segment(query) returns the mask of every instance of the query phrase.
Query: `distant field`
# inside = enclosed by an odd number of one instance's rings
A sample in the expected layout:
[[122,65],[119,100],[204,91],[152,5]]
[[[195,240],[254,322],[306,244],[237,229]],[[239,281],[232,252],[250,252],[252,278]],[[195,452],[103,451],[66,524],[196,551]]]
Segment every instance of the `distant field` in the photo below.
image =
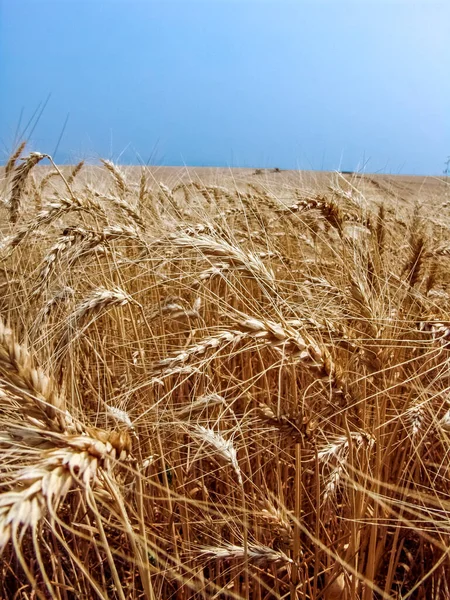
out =
[[[198,167],[144,167],[150,183],[161,181],[167,185],[175,185],[181,182],[199,181],[207,185],[218,185],[239,187],[251,184],[264,186],[273,191],[292,190],[298,188],[307,188],[319,191],[329,191],[328,186],[338,181],[351,183],[374,200],[383,200],[394,199],[407,202],[424,197],[438,202],[448,191],[448,182],[442,177],[403,175],[363,174],[345,172],[337,174],[336,172],[283,170],[276,172],[271,169]],[[102,166],[84,166],[79,176],[83,182],[97,180],[108,181],[107,174]],[[121,171],[125,173],[128,179],[135,183],[139,181],[142,167],[121,166]],[[40,179],[53,168],[38,165],[34,171],[35,179]],[[64,170],[70,170],[69,166],[60,166]]]
[[450,599],[450,372],[449,264],[450,260],[450,191],[448,182],[439,178],[239,169],[118,167],[106,161],[102,166],[40,166],[39,155],[20,161],[18,155],[1,171],[0,242],[0,585],[0,598],[235,599]]

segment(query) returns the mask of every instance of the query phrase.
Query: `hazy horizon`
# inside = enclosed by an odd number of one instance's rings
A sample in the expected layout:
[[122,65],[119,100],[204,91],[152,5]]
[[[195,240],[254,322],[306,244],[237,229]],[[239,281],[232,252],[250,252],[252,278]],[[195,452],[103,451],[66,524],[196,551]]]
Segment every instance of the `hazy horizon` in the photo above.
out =
[[[450,99],[448,25],[450,18],[450,5],[442,2],[306,2],[234,0],[186,1],[139,1],[25,0],[0,4],[0,87],[5,90],[0,99],[0,124],[1,160],[5,159],[36,110],[46,107],[30,138],[30,148],[53,154],[59,164],[106,157],[123,164],[149,163],[154,165],[334,170],[440,175],[450,151]],[[34,127],[32,120],[25,135]]]

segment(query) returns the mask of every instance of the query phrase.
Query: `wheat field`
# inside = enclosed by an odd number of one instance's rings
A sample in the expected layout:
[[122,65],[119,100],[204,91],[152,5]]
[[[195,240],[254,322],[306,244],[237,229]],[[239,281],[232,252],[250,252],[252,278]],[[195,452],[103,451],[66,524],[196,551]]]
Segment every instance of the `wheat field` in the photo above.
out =
[[186,170],[120,167],[106,160],[99,166],[40,166],[45,155],[27,152],[22,143],[1,172],[0,287],[0,597],[19,599],[252,599],[351,600],[450,599],[450,332],[449,289],[450,233],[449,186],[447,180],[334,173],[289,173],[265,170]]

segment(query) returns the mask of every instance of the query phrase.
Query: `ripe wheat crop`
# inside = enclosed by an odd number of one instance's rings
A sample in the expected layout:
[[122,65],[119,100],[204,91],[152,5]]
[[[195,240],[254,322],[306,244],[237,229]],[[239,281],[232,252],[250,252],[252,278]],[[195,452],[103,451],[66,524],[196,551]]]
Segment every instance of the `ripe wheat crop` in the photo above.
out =
[[204,181],[199,178],[160,181],[150,169],[120,168],[105,159],[100,166],[42,167],[39,152],[20,159],[26,147],[22,143],[1,173],[0,292],[0,598],[115,599],[353,600],[450,599],[450,348],[449,275],[450,220],[441,207],[448,190],[444,181],[436,183],[433,197],[426,197],[426,185],[406,199],[399,187],[397,202],[363,176],[331,174],[324,183],[248,179]]

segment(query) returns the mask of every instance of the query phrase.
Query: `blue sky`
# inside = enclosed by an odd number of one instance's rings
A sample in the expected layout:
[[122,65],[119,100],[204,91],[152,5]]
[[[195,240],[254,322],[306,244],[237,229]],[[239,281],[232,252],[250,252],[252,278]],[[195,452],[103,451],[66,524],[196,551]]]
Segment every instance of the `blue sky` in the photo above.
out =
[[450,2],[403,0],[378,1],[196,0],[0,0],[0,159],[12,148],[21,113],[20,129],[24,128],[37,107],[52,94],[30,140],[33,148],[53,154],[68,113],[69,118],[55,158],[60,162],[107,157],[119,162],[176,165],[246,166],[327,169],[365,169],[372,172],[440,174],[450,149]]

